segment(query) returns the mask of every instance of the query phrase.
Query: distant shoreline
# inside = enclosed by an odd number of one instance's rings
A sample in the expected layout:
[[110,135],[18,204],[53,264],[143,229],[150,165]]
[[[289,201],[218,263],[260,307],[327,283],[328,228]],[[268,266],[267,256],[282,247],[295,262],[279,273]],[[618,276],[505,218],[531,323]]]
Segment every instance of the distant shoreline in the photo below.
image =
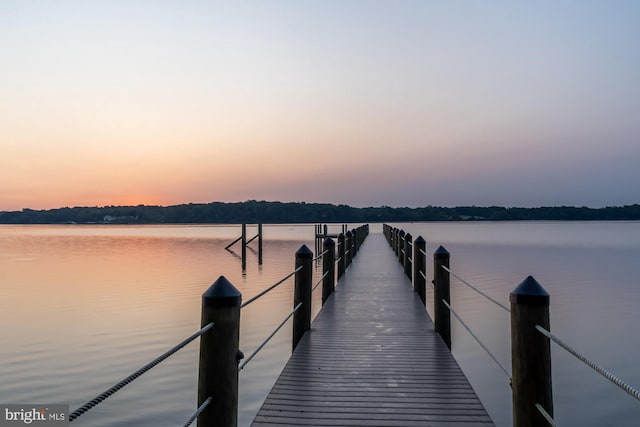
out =
[[528,208],[491,206],[441,207],[430,206],[415,208],[400,207],[394,208],[386,206],[358,208],[345,205],[336,205],[323,203],[252,201],[229,203],[215,202],[203,204],[185,204],[170,206],[118,206],[61,208],[45,210],[24,209],[20,211],[0,212],[0,224],[227,224],[250,223],[282,224],[289,223],[340,223],[440,221],[445,222],[480,221],[609,221],[640,220],[640,204],[599,208],[565,206]]

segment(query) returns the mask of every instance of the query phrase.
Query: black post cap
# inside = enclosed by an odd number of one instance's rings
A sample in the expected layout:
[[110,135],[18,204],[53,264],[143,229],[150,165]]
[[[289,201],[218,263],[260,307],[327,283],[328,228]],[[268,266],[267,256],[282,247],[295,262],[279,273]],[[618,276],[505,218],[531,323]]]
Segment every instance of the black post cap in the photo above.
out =
[[241,294],[224,276],[220,276],[202,295],[203,306],[210,307],[229,307],[240,306],[242,298]]
[[329,237],[328,237],[323,241],[324,246],[335,246],[335,243],[333,239]]
[[421,236],[419,236],[415,239],[414,243],[423,244],[421,243],[426,243],[425,239],[420,235]]
[[443,246],[439,246],[437,250],[434,253],[434,257],[439,258],[449,257],[450,255],[450,254]]
[[534,306],[548,306],[550,302],[550,297],[546,290],[531,276],[528,276],[525,280],[518,285],[510,294],[510,302],[516,304]]
[[297,259],[298,258],[313,258],[313,253],[307,246],[303,244],[298,250],[295,254]]

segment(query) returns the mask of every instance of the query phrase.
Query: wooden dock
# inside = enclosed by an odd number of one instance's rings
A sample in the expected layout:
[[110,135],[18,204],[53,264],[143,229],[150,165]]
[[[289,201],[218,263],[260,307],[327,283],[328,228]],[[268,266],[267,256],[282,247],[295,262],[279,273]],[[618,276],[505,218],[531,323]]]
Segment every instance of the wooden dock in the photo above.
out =
[[492,421],[463,373],[439,335],[434,332],[432,322],[382,234],[370,234],[353,262],[297,347],[256,416],[253,426],[493,426]]

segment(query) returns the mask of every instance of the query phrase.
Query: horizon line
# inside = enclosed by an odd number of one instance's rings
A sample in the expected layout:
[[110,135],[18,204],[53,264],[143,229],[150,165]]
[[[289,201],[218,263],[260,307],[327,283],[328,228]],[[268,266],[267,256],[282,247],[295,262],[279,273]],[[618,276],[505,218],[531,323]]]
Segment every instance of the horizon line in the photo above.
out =
[[358,207],[342,203],[320,202],[296,201],[262,200],[248,199],[250,200],[227,202],[221,201],[199,202],[189,202],[165,205],[143,204],[132,205],[72,206],[66,206],[41,209],[37,209],[26,207],[16,210],[0,210],[0,213],[7,213],[27,211],[47,211],[67,209],[96,209],[119,208],[153,207],[160,208],[168,208],[189,205],[198,205],[223,204],[227,205],[253,203],[307,204],[310,205],[328,205],[336,207],[343,206],[353,209],[379,209],[383,208],[398,209],[419,209],[430,208],[445,209],[470,208],[530,209],[566,208],[600,210],[614,208],[623,208],[637,206],[639,203],[617,205],[610,205],[595,207],[584,205],[543,205],[530,207],[518,206],[488,205],[478,205],[474,204],[466,205],[445,206],[439,205],[428,205],[415,207],[405,206],[394,206],[386,205]]

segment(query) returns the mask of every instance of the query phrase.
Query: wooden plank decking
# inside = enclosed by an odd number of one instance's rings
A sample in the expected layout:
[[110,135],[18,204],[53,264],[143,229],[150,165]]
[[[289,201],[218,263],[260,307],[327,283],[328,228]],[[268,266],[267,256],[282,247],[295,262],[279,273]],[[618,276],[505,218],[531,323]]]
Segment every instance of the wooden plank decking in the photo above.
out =
[[252,426],[457,426],[492,426],[492,422],[471,386],[442,340],[433,330],[432,323],[382,234],[370,234],[354,261],[298,346],[257,414]]

